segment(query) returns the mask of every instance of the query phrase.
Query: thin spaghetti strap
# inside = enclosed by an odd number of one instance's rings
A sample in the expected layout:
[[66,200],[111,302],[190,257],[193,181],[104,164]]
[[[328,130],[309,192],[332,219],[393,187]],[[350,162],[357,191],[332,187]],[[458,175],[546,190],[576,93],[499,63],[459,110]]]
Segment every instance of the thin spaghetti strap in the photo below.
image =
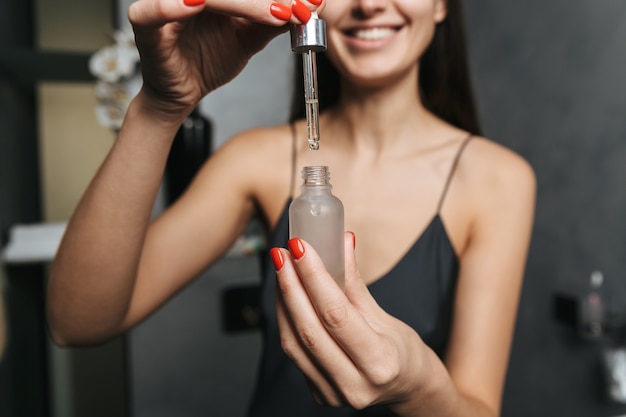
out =
[[436,213],[439,214],[443,205],[448,189],[457,166],[461,155],[467,144],[473,136],[470,132],[463,141],[459,147],[454,159],[443,190],[438,204]]
[[293,197],[292,193],[294,189],[295,184],[296,168],[296,159],[297,151],[296,146],[297,140],[296,142],[297,136],[296,132],[295,121],[290,123],[292,141],[291,156],[291,173],[290,180],[289,197],[291,198]]

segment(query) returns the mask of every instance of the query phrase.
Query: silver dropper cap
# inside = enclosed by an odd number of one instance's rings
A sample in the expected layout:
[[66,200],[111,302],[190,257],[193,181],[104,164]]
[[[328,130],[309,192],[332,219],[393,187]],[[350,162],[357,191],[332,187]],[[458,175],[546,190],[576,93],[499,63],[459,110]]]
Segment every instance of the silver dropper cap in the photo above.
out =
[[311,18],[306,24],[296,25],[292,25],[290,29],[291,39],[291,47],[293,52],[302,53],[309,51],[318,52],[326,50],[327,46],[326,35],[326,28],[324,20],[318,18],[317,12],[313,12]]

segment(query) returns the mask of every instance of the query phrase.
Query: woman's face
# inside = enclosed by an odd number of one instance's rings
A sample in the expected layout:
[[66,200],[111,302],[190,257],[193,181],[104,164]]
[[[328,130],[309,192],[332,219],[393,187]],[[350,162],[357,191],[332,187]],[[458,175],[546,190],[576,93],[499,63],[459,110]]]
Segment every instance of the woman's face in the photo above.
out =
[[328,46],[327,55],[342,75],[358,84],[369,86],[380,86],[413,70],[417,64],[419,58],[428,46],[433,36],[436,24],[444,19],[446,14],[445,0],[328,0],[321,15],[326,22]]

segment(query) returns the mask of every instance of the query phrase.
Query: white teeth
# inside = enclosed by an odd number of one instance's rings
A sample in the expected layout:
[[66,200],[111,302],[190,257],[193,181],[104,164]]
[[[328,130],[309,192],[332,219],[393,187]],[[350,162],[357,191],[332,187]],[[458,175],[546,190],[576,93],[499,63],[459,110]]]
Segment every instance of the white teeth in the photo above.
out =
[[360,39],[367,40],[378,40],[386,38],[391,36],[396,32],[390,28],[370,28],[368,29],[359,29],[354,32],[354,36]]

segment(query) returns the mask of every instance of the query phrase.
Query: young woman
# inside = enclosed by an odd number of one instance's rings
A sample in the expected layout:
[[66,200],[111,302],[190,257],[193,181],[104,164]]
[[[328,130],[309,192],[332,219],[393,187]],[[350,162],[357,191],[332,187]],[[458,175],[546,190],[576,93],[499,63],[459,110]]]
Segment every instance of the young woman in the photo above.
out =
[[[293,3],[291,10],[278,3],[227,2],[186,5],[179,0],[140,0],[129,9],[142,59],[144,86],[132,103],[115,144],[75,212],[51,270],[49,293],[49,318],[53,337],[60,344],[89,344],[106,340],[140,322],[226,252],[256,212],[266,221],[271,244],[269,269],[264,274],[262,297],[265,339],[257,390],[250,406],[250,416],[498,416],[533,216],[535,187],[533,171],[520,156],[479,135],[467,73],[460,0],[333,0],[320,13],[327,23],[328,61],[320,61],[321,139],[319,151],[309,151],[303,121],[244,132],[229,140],[207,162],[183,196],[153,223],[148,221],[175,130],[205,94],[234,77],[250,56],[286,28],[280,21],[306,21],[315,4]],[[335,286],[312,247],[298,237],[287,241],[286,207],[297,193],[299,170],[308,165],[329,165],[334,192],[345,205],[346,237],[346,292]]]

